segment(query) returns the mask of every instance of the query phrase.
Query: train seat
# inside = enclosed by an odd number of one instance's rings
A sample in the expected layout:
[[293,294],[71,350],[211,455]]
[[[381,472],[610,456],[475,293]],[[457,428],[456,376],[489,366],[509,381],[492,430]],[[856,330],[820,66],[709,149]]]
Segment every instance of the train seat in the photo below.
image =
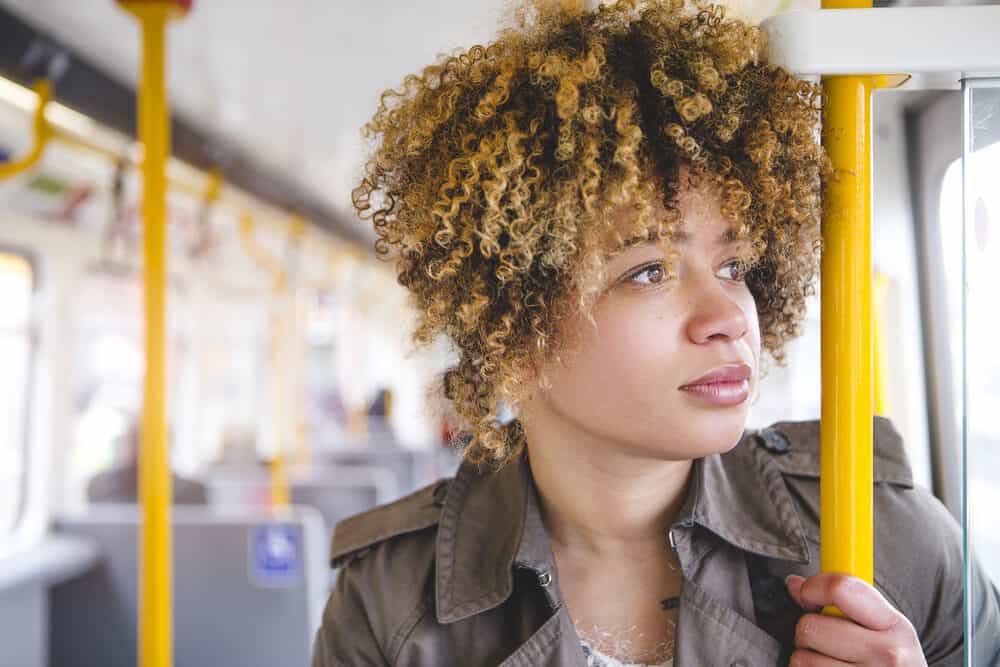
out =
[[[310,662],[312,640],[322,612],[328,581],[326,533],[321,516],[314,508],[293,506],[281,516],[264,510],[179,507],[173,508],[174,588],[174,664],[180,667],[207,665],[222,667],[307,666]],[[132,505],[107,505],[89,508],[84,514],[61,517],[54,523],[57,533],[85,536],[96,543],[100,551],[99,563],[81,576],[52,587],[50,601],[50,666],[101,665],[105,667],[133,667],[137,662],[138,548],[139,507]]]

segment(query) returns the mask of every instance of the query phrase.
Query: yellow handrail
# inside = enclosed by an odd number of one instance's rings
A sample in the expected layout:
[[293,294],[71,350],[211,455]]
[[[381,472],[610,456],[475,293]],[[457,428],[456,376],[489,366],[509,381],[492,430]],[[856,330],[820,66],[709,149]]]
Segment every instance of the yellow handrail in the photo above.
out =
[[[828,186],[824,197],[821,308],[822,385],[820,519],[821,571],[846,573],[873,583],[873,412],[875,405],[874,353],[872,292],[871,215],[871,96],[874,89],[899,85],[910,77],[904,74],[823,76],[823,141],[837,175]],[[822,9],[871,8],[871,0],[822,0]],[[841,616],[841,611],[829,606],[823,612]]]
[[[289,278],[290,313],[287,319],[289,328],[285,337],[286,346],[285,351],[288,356],[286,370],[288,382],[286,387],[291,394],[288,430],[289,445],[288,450],[294,463],[304,466],[310,462],[310,452],[306,443],[305,430],[305,419],[302,407],[305,401],[298,390],[304,364],[302,356],[303,345],[296,345],[294,351],[288,348],[302,339],[303,310],[298,288],[301,283],[301,277],[297,273]],[[308,222],[298,215],[293,215],[288,224],[288,239],[296,246],[296,253],[308,233]]]
[[224,182],[221,172],[215,168],[207,173],[202,193],[201,193],[203,201],[209,204],[214,204],[218,202],[223,188]]
[[170,151],[170,125],[165,83],[165,59],[166,25],[171,18],[182,13],[179,2],[166,0],[134,0],[119,3],[140,22],[142,37],[142,73],[138,101],[139,136],[144,147],[142,216],[144,229],[144,271],[146,368],[143,399],[140,458],[140,494],[142,510],[141,536],[139,662],[142,667],[169,667],[173,664],[171,487],[166,424],[166,332],[165,309],[166,285],[166,197],[167,185],[165,167]]
[[287,280],[287,276],[285,271],[273,257],[258,246],[254,237],[255,219],[245,212],[239,219],[239,229],[241,244],[245,252],[273,278],[273,289],[277,292],[284,291]]
[[821,309],[822,378],[820,519],[821,539],[821,570],[851,574],[871,583],[873,566],[873,472],[871,288],[870,165],[870,98],[872,83],[870,76],[824,76],[823,141],[836,169],[836,180],[828,186],[824,204]]
[[[873,575],[873,400],[871,311],[870,104],[873,81],[872,76],[826,76],[822,78],[823,96],[823,143],[833,163],[837,178],[828,185],[824,202],[821,310],[822,384],[820,518],[822,571],[847,573],[871,583]],[[871,0],[822,0],[823,9],[871,8]],[[826,608],[824,612],[841,615],[836,608]]]
[[39,80],[32,86],[38,97],[38,105],[33,116],[33,145],[28,154],[23,158],[0,164],[0,180],[6,179],[32,168],[40,159],[46,147],[54,132],[46,117],[46,108],[52,96],[52,87],[50,82],[46,80]]
[[[290,503],[290,490],[285,459],[284,444],[287,420],[285,375],[285,356],[283,352],[285,319],[279,306],[272,312],[272,329],[271,350],[272,364],[277,391],[274,398],[276,403],[275,422],[275,431],[277,435],[276,449],[270,465],[270,503],[273,508],[286,508]],[[272,276],[274,292],[280,306],[285,303],[288,281],[288,273],[274,258],[257,245],[254,235],[254,219],[247,214],[242,214],[239,223],[240,240],[245,252]]]

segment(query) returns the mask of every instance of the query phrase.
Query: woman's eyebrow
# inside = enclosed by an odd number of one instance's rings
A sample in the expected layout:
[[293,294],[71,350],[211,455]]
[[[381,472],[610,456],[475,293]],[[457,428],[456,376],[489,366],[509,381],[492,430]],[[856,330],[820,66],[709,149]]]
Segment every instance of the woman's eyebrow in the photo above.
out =
[[[716,240],[716,245],[731,245],[739,240],[737,232],[731,229],[726,229]],[[690,236],[686,231],[678,230],[671,235],[671,240],[682,245],[690,240]],[[637,236],[624,241],[623,247],[626,248],[639,244],[654,241],[654,238],[648,238]]]

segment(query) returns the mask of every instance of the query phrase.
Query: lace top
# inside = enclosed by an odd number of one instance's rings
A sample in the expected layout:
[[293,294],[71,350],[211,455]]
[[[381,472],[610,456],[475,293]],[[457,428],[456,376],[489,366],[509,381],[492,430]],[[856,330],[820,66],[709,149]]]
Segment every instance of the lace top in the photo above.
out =
[[614,658],[601,653],[584,642],[582,646],[586,661],[587,667],[673,667],[674,662],[673,658],[661,663],[654,665],[650,665],[639,663],[624,663]]

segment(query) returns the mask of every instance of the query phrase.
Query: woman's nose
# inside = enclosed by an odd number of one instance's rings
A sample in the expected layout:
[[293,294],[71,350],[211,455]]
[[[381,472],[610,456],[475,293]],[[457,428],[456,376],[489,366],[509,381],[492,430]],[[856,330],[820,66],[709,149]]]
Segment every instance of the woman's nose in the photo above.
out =
[[690,316],[687,327],[690,340],[696,344],[702,344],[717,339],[738,340],[746,334],[748,326],[747,316],[740,304],[734,300],[717,278],[700,279],[697,286],[690,290]]

